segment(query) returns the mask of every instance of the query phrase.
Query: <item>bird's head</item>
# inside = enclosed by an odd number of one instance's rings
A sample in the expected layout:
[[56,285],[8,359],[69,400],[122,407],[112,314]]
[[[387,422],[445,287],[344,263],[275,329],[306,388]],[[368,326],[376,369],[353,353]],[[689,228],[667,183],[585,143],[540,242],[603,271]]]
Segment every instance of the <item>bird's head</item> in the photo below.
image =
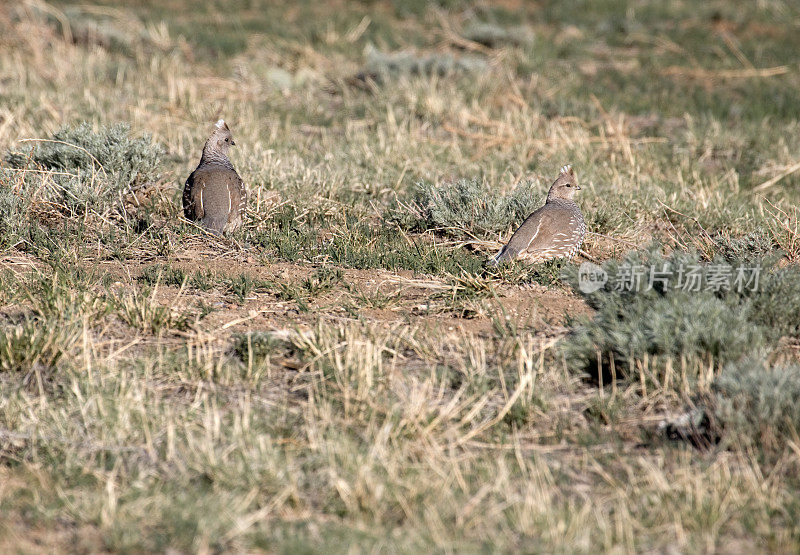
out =
[[211,147],[215,150],[221,151],[227,155],[229,147],[235,145],[230,129],[223,119],[219,119],[216,123],[213,131],[207,142],[207,147]]
[[548,195],[548,200],[555,199],[559,199],[572,200],[576,191],[581,189],[577,182],[574,171],[571,165],[564,165],[560,169],[559,175],[550,188]]

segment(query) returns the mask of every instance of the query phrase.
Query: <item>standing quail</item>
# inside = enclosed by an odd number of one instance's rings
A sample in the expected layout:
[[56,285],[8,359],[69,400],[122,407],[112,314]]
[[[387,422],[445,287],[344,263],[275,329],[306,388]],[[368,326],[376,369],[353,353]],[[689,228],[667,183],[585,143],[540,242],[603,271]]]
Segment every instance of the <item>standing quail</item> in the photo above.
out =
[[211,232],[217,235],[234,230],[241,225],[246,207],[246,192],[243,182],[235,170],[228,156],[229,147],[235,144],[230,130],[224,120],[220,119],[205,144],[200,162],[195,170],[191,173],[186,182],[183,193],[183,206],[185,217],[190,220],[198,222]]
[[572,258],[578,251],[583,241],[586,229],[583,215],[577,204],[572,200],[575,193],[579,189],[573,169],[569,164],[561,168],[559,175],[550,188],[545,204],[530,215],[517,230],[505,246],[488,263],[493,266],[511,260],[520,259],[535,263],[543,262],[557,258]]

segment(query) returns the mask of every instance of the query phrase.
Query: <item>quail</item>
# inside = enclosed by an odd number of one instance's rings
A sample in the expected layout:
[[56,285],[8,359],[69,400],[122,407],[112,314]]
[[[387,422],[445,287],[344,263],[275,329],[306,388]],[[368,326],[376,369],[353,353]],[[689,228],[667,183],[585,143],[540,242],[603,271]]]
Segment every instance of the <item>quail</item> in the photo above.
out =
[[539,263],[558,258],[571,259],[578,251],[583,241],[586,229],[585,221],[582,212],[573,199],[575,192],[580,189],[571,165],[562,166],[558,176],[550,188],[545,204],[530,215],[516,231],[506,245],[488,263],[494,267],[504,262],[520,259],[534,263]]
[[184,214],[187,219],[198,222],[209,231],[217,235],[237,229],[242,223],[246,207],[246,191],[242,180],[235,170],[228,156],[229,147],[235,145],[230,128],[221,118],[215,125],[212,133],[205,143],[200,161],[197,167],[190,175],[185,184],[183,194],[183,204]]

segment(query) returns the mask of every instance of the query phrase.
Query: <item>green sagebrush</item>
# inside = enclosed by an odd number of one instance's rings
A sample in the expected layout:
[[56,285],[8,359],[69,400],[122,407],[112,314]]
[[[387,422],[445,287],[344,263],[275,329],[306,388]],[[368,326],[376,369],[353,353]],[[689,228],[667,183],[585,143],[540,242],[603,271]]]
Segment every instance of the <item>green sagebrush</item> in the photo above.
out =
[[[95,132],[89,123],[85,122],[73,127],[64,127],[45,140],[35,142],[22,151],[8,151],[5,156],[6,163],[13,168],[23,168],[50,171],[45,200],[63,207],[70,212],[82,212],[86,209],[101,210],[120,193],[157,181],[164,151],[162,147],[153,141],[149,136],[131,137],[129,125],[119,124],[101,128]],[[41,173],[25,174],[25,182],[29,188],[41,184]]]
[[800,396],[800,365],[790,365],[770,367],[763,359],[748,358],[726,366],[714,383],[716,418],[727,431],[729,440],[746,445],[755,445],[769,449],[781,449],[787,440],[795,439],[800,428],[800,405],[797,401]]
[[[578,267],[569,267],[564,276],[596,311],[592,317],[579,320],[561,344],[562,352],[569,366],[576,371],[596,375],[599,367],[605,374],[613,366],[621,377],[631,373],[631,365],[646,358],[661,360],[651,371],[663,373],[666,360],[711,362],[716,369],[754,354],[772,349],[783,335],[797,337],[800,330],[800,272],[794,267],[778,268],[772,259],[728,260],[720,258],[710,262],[702,261],[698,254],[678,252],[665,256],[655,249],[630,253],[623,261],[610,261],[602,265],[610,279],[596,292],[584,293],[578,288]],[[637,265],[662,269],[666,263],[673,268],[699,267],[705,284],[715,266],[729,265],[734,276],[740,268],[747,271],[759,267],[758,284],[714,290],[704,287],[698,291],[688,291],[673,287],[663,287],[658,281],[649,290],[644,283],[638,291],[618,290],[618,277],[623,270]]]
[[460,179],[452,183],[440,185],[423,181],[417,184],[412,192],[411,201],[390,212],[387,218],[412,231],[423,231],[432,230],[456,237],[496,238],[497,233],[520,223],[543,202],[545,194],[544,190],[538,192],[534,183],[530,181],[521,182],[511,191],[491,190],[479,179]]

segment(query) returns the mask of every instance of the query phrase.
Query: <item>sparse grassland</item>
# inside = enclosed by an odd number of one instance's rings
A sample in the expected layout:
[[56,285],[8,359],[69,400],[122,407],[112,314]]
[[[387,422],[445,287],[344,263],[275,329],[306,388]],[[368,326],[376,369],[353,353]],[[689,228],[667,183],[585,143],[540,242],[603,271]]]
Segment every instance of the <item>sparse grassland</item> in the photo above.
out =
[[[800,548],[800,272],[799,7],[788,0],[753,2],[380,0],[271,2],[267,0],[95,2],[24,0],[0,8],[0,551],[298,551],[795,552]],[[614,275],[623,264],[761,267],[757,290],[686,292],[656,288],[635,294],[606,287],[583,295],[572,263],[485,268],[484,261],[544,197],[557,169],[567,162],[577,170],[589,232],[583,253]],[[231,156],[250,193],[246,226],[230,238],[214,238],[179,218],[180,191],[216,118],[226,118],[238,143]]]

